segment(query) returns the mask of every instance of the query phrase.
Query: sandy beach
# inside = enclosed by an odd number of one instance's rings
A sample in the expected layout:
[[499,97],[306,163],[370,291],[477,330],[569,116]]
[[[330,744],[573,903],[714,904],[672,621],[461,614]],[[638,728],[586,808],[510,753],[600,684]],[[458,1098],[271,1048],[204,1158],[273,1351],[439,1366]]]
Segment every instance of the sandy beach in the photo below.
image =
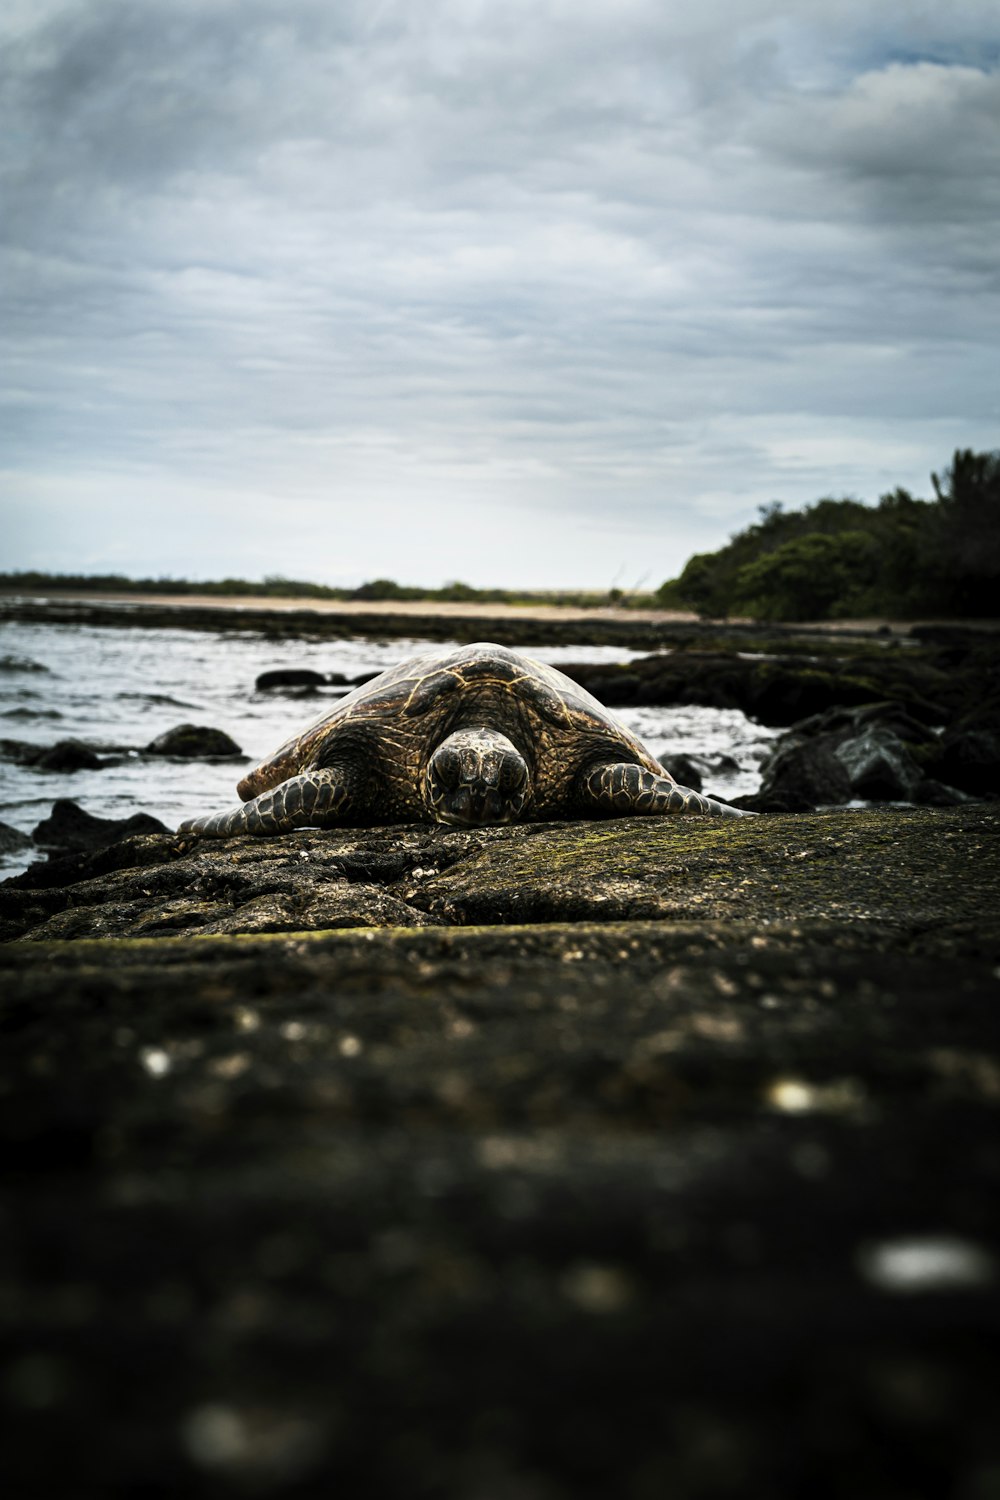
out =
[[0,591],[0,597],[12,598],[25,597],[56,602],[117,603],[141,606],[167,606],[286,612],[308,610],[330,615],[429,615],[447,618],[483,618],[569,620],[616,620],[632,622],[638,619],[659,623],[698,621],[694,612],[637,610],[613,606],[593,608],[566,605],[448,602],[432,600],[398,600],[330,599],[260,595],[174,594],[170,593],[67,590],[32,590],[29,595],[19,591]]

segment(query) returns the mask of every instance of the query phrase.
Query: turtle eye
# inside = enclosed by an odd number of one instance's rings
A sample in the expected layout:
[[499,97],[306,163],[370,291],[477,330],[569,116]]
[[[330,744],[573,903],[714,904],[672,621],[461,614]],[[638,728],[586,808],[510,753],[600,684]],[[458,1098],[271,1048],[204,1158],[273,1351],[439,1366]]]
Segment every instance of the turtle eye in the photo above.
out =
[[503,792],[511,792],[523,785],[527,774],[527,768],[521,758],[508,755],[503,758],[500,769],[498,781],[499,790]]
[[431,769],[435,781],[448,790],[456,787],[462,778],[463,766],[462,753],[448,746],[441,746],[435,752],[431,761]]

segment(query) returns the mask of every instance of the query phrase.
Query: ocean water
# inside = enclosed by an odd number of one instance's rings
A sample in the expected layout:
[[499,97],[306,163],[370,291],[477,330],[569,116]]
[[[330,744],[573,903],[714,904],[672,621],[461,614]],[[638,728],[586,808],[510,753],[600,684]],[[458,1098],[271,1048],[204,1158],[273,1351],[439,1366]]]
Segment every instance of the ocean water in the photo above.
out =
[[[0,627],[0,738],[47,746],[78,738],[109,759],[101,769],[68,773],[40,770],[0,758],[0,821],[28,833],[48,814],[55,799],[69,797],[96,816],[122,818],[145,810],[173,829],[182,819],[236,805],[235,784],[248,768],[333,707],[335,689],[301,699],[286,693],[254,691],[255,677],[272,668],[304,667],[351,676],[384,669],[407,655],[448,649],[449,644],[412,639],[272,640],[249,634],[1,622]],[[726,797],[752,792],[759,786],[759,768],[776,731],[752,723],[740,711],[690,707],[618,709],[618,717],[658,755],[683,752],[715,763],[727,756],[737,765],[707,774],[705,788]],[[141,749],[164,731],[186,722],[223,729],[242,747],[244,760],[194,761],[144,757]],[[578,646],[523,648],[525,653],[557,666],[568,661],[622,661],[643,654],[618,647]],[[39,856],[30,850],[0,857],[0,878],[15,873]]]

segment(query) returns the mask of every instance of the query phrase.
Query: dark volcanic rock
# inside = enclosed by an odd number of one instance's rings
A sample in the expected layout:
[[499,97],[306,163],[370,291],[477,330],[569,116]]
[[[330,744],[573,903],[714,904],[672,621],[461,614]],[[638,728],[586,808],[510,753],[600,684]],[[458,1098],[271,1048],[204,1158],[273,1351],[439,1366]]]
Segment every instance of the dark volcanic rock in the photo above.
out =
[[1000,728],[987,723],[982,727],[959,727],[945,734],[937,748],[937,753],[927,759],[926,768],[929,774],[963,791],[974,795],[996,797],[1000,794]]
[[773,726],[786,726],[835,706],[852,707],[889,699],[923,724],[944,723],[960,699],[960,685],[955,676],[926,661],[870,649],[841,660],[828,656],[813,660],[806,657],[746,657],[727,652],[674,651],[621,664],[568,664],[560,668],[609,706],[689,704],[739,708],[755,720]]
[[922,771],[905,745],[891,731],[874,724],[863,734],[841,742],[834,752],[847,771],[852,796],[867,800],[911,800],[920,783],[924,779]]
[[780,812],[797,812],[811,810],[818,805],[834,805],[851,800],[851,785],[848,770],[826,739],[801,741],[791,737],[788,742],[778,746],[764,766],[760,791],[751,799],[743,799],[757,811]]
[[80,851],[98,849],[134,835],[169,832],[161,821],[145,813],[136,814],[126,819],[118,820],[100,818],[88,813],[72,800],[60,799],[54,802],[50,816],[38,824],[33,831],[34,840],[42,849],[60,851]]
[[12,853],[30,847],[33,842],[30,836],[5,823],[0,822],[0,853]]
[[329,680],[324,674],[311,669],[298,669],[287,668],[269,670],[257,676],[255,683],[255,690],[271,690],[281,688],[304,688],[324,686]]
[[962,792],[955,787],[946,785],[926,776],[916,787],[913,799],[919,806],[952,807],[981,799]]
[[371,887],[453,925],[519,915],[528,924],[24,944],[0,950],[0,1126],[8,1165],[0,1285],[5,1321],[3,1466],[7,1493],[19,1496],[361,1495],[475,1497],[872,1500],[989,1496],[1000,1458],[994,1396],[1000,1382],[1000,1152],[1000,929],[996,909],[1000,810],[981,806],[942,813],[891,811],[724,823],[662,819],[464,832],[417,828],[218,843],[150,837],[78,859],[76,883],[3,886],[2,895],[61,899],[64,915],[130,901],[150,915],[186,892],[204,855],[202,898],[224,909],[227,865],[235,901],[272,881],[287,894],[294,864],[321,864],[313,886]]
[[73,739],[61,741],[50,747],[40,746],[29,742],[0,738],[0,757],[19,764],[32,766],[44,770],[70,772],[82,769],[100,769],[105,763],[92,748],[81,741]]
[[703,786],[703,775],[702,768],[689,757],[683,754],[666,754],[658,757],[660,762],[674,779],[682,785],[700,792]]
[[[832,902],[841,914],[886,915],[934,900],[942,912],[970,901],[998,874],[991,844],[957,890],[946,887],[938,844],[945,833],[977,824],[972,810],[945,814],[913,811],[882,825],[874,812],[803,819],[757,819],[734,824],[692,819],[631,819],[464,830],[425,826],[375,830],[301,831],[271,839],[136,838],[107,852],[35,867],[0,888],[3,937],[51,938],[309,930],[350,926],[494,925],[564,921],[683,920],[702,917],[766,921],[798,913],[822,914]],[[894,842],[896,864],[887,870],[878,828]]]
[[45,747],[21,740],[6,738],[0,738],[0,757],[17,764],[26,765],[34,765],[46,751]]
[[927,776],[928,764],[936,769],[940,762],[937,736],[894,703],[875,703],[856,708],[836,707],[794,725],[787,735],[781,737],[763,768],[761,789],[754,797],[740,799],[739,804],[758,811],[800,811],[819,805],[834,805],[854,798],[873,801],[912,801],[929,805],[957,805],[966,799],[963,793]]
[[821,713],[798,722],[793,726],[791,732],[801,738],[817,738],[836,735],[841,740],[859,736],[873,725],[892,732],[898,739],[913,745],[931,745],[938,742],[934,731],[892,701],[880,701],[857,707],[834,706]]
[[50,669],[44,665],[24,656],[14,653],[0,654],[0,673],[48,673]]
[[62,772],[71,772],[83,769],[99,769],[103,764],[101,758],[86,745],[77,740],[64,740],[45,751],[34,763],[38,769]]
[[243,755],[240,747],[224,732],[214,728],[182,724],[160,735],[145,747],[145,754],[195,758],[228,758]]

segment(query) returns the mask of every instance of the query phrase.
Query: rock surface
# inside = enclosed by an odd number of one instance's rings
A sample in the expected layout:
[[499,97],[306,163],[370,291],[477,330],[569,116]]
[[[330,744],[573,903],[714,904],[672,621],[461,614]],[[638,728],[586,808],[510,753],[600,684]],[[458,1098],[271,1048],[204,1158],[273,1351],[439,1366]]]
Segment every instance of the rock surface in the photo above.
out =
[[560,668],[609,706],[691,704],[739,708],[751,717],[767,725],[784,727],[836,705],[853,707],[890,699],[924,724],[944,724],[964,701],[961,679],[943,669],[932,657],[895,652],[870,644],[838,657],[831,648],[812,660],[804,656],[739,655],[732,651],[677,650],[620,664],[569,663]]
[[971,795],[996,797],[1000,795],[1000,722],[991,720],[990,722],[961,724],[948,731],[942,738],[936,754],[928,758],[928,770],[936,777]]
[[170,832],[161,821],[145,813],[135,814],[126,819],[104,819],[89,813],[71,799],[59,799],[54,802],[49,817],[41,821],[33,830],[33,840],[41,849],[58,853],[70,853],[105,848],[136,835],[156,835]]
[[658,757],[660,762],[674,779],[681,784],[699,792],[702,791],[704,773],[707,768],[706,763],[699,758],[699,764],[684,754],[674,754],[664,753]]
[[100,769],[104,763],[98,755],[88,746],[78,740],[70,739],[59,742],[50,748],[44,750],[34,763],[38,769],[62,772],[74,772],[80,770]]
[[228,758],[243,755],[240,748],[225,731],[210,727],[182,724],[164,732],[145,747],[145,754],[191,758]]
[[[0,1275],[5,1321],[5,1476],[11,1494],[527,1496],[542,1499],[820,1495],[838,1500],[988,1496],[1000,1457],[994,1398],[1000,1371],[1000,980],[1000,809],[979,806],[945,811],[841,813],[730,824],[646,820],[463,832],[418,828],[214,843],[151,836],[39,867],[1,888],[7,922],[37,940],[0,949],[0,1121],[13,1174]],[[335,920],[408,924],[282,933],[322,903]]]
[[798,812],[858,799],[873,802],[898,801],[937,806],[953,806],[972,799],[972,794],[937,779],[927,771],[949,774],[953,767],[947,755],[954,739],[939,740],[935,733],[891,701],[850,708],[834,707],[792,726],[787,733],[779,737],[762,769],[761,787],[757,793],[737,799],[737,805],[764,812]]
[[[971,808],[947,812],[861,812],[726,823],[699,819],[621,819],[462,830],[431,826],[335,831],[302,830],[271,839],[201,840],[169,834],[130,839],[109,848],[39,864],[0,887],[0,936],[36,939],[310,931],[334,927],[456,925],[591,921],[720,919],[758,922],[835,915],[840,919],[893,920],[923,910],[975,919],[1000,878],[995,841],[975,831],[997,829],[1000,813]],[[943,849],[976,849],[967,869],[942,857]],[[55,804],[67,819],[75,804]]]
[[30,837],[14,827],[0,821],[0,853],[6,853],[29,848],[33,841]]
[[4,738],[0,740],[0,757],[18,764],[32,766],[38,769],[64,772],[85,769],[99,769],[105,764],[92,747],[77,739],[67,739],[50,746],[39,745],[25,741]]
[[266,671],[258,675],[255,681],[255,690],[262,691],[290,688],[298,689],[307,688],[314,688],[325,685],[331,680],[328,675],[309,668],[279,668]]

